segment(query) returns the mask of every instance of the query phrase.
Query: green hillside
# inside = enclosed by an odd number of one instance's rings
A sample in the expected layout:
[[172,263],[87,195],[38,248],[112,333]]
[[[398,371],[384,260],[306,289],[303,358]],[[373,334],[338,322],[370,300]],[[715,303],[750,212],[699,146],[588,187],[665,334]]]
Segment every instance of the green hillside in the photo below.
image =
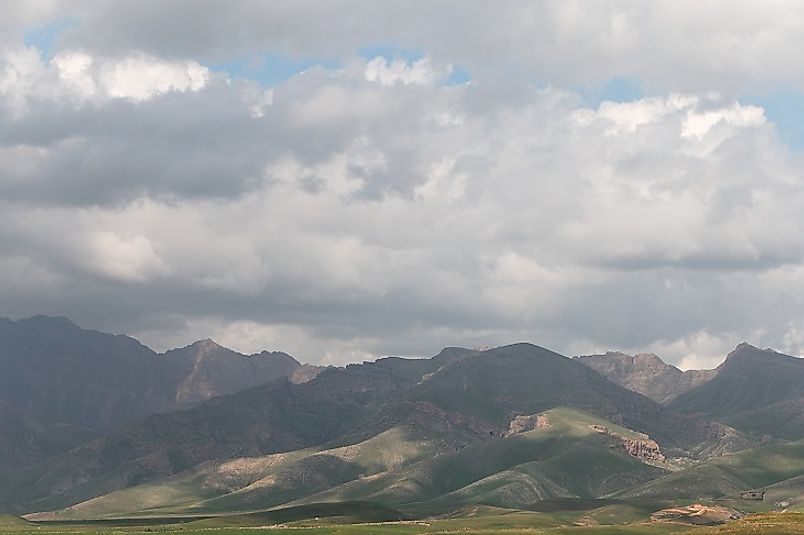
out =
[[663,474],[665,469],[647,464],[630,456],[614,447],[612,437],[596,432],[590,425],[601,425],[625,436],[633,432],[591,415],[567,408],[559,408],[544,413],[550,423],[549,427],[486,442],[416,463],[410,466],[354,481],[304,499],[300,503],[319,501],[374,501],[395,506],[420,504],[448,509],[461,504],[471,503],[520,508],[550,497],[597,497],[623,487],[653,479]]
[[[419,413],[415,425],[395,427],[357,444],[326,449],[310,448],[287,453],[204,464],[168,478],[107,494],[55,513],[33,517],[41,519],[76,519],[165,515],[201,515],[264,510],[287,503],[303,505],[324,502],[370,502],[416,509],[455,510],[466,504],[481,504],[510,508],[524,508],[540,500],[552,498],[594,498],[662,476],[668,467],[656,462],[652,465],[630,456],[618,446],[619,437],[641,439],[642,435],[592,415],[568,408],[557,408],[543,414],[547,427],[506,437],[481,439],[431,413],[425,426]],[[610,434],[599,433],[592,426],[606,427]]]
[[390,470],[464,446],[473,440],[471,434],[453,426],[447,430],[438,418],[431,418],[427,423],[417,420],[417,425],[408,424],[389,429],[365,441],[356,444],[331,448],[311,448],[259,457],[239,458],[221,462],[208,462],[162,480],[116,491],[81,503],[56,513],[55,518],[74,519],[140,514],[204,513],[260,510],[287,502],[369,475]]
[[[774,444],[712,459],[646,483],[631,490],[614,493],[615,497],[628,499],[649,497],[675,500],[734,499],[739,497],[740,492],[753,489],[765,488],[787,480],[792,484],[790,490],[794,496],[801,489],[791,483],[801,484],[798,477],[804,474],[804,439],[790,444]],[[772,496],[787,499],[783,485]],[[772,501],[770,495],[766,504]]]

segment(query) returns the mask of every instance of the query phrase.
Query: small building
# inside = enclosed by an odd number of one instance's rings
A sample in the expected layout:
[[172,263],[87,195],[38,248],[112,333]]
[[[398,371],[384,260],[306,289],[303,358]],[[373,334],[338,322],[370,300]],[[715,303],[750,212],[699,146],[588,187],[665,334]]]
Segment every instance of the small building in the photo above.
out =
[[751,490],[749,491],[741,492],[740,497],[742,500],[759,501],[764,500],[765,491],[757,490]]

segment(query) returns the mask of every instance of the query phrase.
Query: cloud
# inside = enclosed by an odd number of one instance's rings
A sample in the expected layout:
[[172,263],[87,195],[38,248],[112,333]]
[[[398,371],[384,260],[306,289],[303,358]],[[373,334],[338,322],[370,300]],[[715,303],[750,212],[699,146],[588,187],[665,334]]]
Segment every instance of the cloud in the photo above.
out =
[[529,78],[566,86],[603,84],[616,75],[640,79],[653,90],[693,92],[755,90],[785,82],[804,90],[804,74],[788,66],[797,64],[797,50],[804,48],[804,25],[797,2],[754,3],[674,1],[641,2],[630,0],[592,4],[578,0],[558,2],[501,2],[449,1],[412,8],[408,2],[394,1],[368,5],[357,1],[270,3],[242,0],[220,5],[182,0],[169,3],[148,0],[133,2],[118,1],[69,3],[61,8],[63,14],[77,18],[81,24],[61,35],[61,45],[100,52],[142,50],[157,56],[180,58],[194,57],[213,62],[277,51],[296,57],[349,57],[366,45],[393,44],[403,49],[423,49],[435,63],[453,63],[465,66],[476,79],[494,78],[520,68]]
[[29,112],[31,107],[50,104],[81,103],[88,101],[97,104],[113,99],[128,99],[134,101],[143,101],[171,91],[199,91],[209,82],[209,69],[193,61],[166,61],[139,53],[130,54],[120,58],[94,57],[84,52],[69,50],[60,52],[46,63],[36,47],[16,47],[4,51],[0,57],[0,95],[4,100],[6,111],[14,117],[18,117]]
[[89,267],[103,275],[125,282],[147,282],[152,276],[165,272],[165,264],[156,253],[150,241],[143,236],[120,236],[110,232],[98,232],[90,238],[88,245],[90,250]]
[[[740,5],[718,29],[706,24],[724,5],[692,6],[709,19],[693,19],[672,3],[584,5],[575,3],[435,5],[428,18],[400,4],[359,7],[372,24],[355,24],[340,4],[315,5],[314,16],[301,17],[299,4],[237,3],[224,14],[215,7],[189,10],[187,3],[111,3],[69,9],[80,23],[63,31],[51,56],[18,41],[0,50],[0,310],[0,315],[65,314],[88,326],[134,334],[160,350],[210,335],[241,350],[284,349],[307,361],[337,363],[384,354],[433,354],[443,345],[485,346],[528,340],[568,353],[599,349],[652,350],[684,366],[712,365],[740,340],[799,352],[802,328],[802,156],[785,148],[763,109],[745,102],[732,91],[765,75],[764,58],[782,45],[757,34],[750,63],[720,49],[737,30],[777,17],[776,6],[760,14]],[[330,67],[312,67],[270,88],[217,71],[208,60],[279,47],[289,54],[324,54],[328,45],[342,60]],[[614,75],[635,75],[654,89],[648,95],[624,102],[591,102],[576,84],[610,79]],[[355,49],[384,39],[425,52],[423,58],[355,57]],[[448,85],[449,65],[467,65],[473,83]],[[676,39],[668,29],[686,27],[692,36]],[[336,35],[325,40],[318,35],[324,22]],[[789,47],[798,37],[779,32]],[[686,38],[701,47],[693,55]],[[474,38],[457,40],[458,30]]]
[[412,62],[408,62],[402,59],[390,60],[383,57],[375,57],[366,64],[365,71],[365,79],[371,82],[378,82],[383,85],[390,86],[399,83],[407,85],[412,84],[420,84],[424,85],[433,83],[436,79],[438,75],[432,68],[428,59],[424,58]]

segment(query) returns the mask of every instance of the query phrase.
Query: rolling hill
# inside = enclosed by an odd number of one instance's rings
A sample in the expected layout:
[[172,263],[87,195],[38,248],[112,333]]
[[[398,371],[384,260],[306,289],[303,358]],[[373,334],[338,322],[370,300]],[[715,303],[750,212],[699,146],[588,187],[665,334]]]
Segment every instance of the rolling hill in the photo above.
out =
[[[458,451],[434,457],[400,469],[354,481],[304,499],[298,503],[351,500],[367,500],[410,509],[419,508],[450,510],[468,503],[513,508],[525,508],[547,498],[596,498],[620,488],[629,487],[639,482],[652,480],[667,471],[660,463],[650,463],[630,455],[621,446],[621,437],[638,436],[631,431],[589,414],[566,408],[558,408],[542,414],[545,422],[542,427],[474,445]],[[597,432],[592,426],[612,430],[614,435]]]
[[[206,514],[255,511],[276,506],[351,501],[379,503],[389,506],[406,506],[427,501],[427,507],[447,510],[468,503],[521,508],[549,498],[595,498],[666,474],[668,466],[665,461],[634,456],[625,448],[628,441],[650,441],[644,436],[597,417],[571,409],[557,408],[540,415],[540,427],[503,437],[489,438],[473,434],[469,428],[459,428],[444,420],[427,428],[418,422],[396,427],[358,444],[328,449],[314,448],[282,454],[207,463],[167,479],[119,491],[81,503],[53,515],[40,515],[36,518],[71,519],[135,515]],[[589,462],[594,461],[595,469],[586,469]]]
[[[804,473],[804,439],[795,442],[771,444],[711,459],[646,483],[629,490],[616,493],[612,496],[623,499],[648,498],[659,498],[676,500],[729,499],[738,503],[740,492],[755,489],[766,489],[770,491],[766,503],[754,504],[765,509],[773,508],[773,501],[790,500],[797,503],[802,493],[801,478]],[[742,503],[743,508],[752,504]]]

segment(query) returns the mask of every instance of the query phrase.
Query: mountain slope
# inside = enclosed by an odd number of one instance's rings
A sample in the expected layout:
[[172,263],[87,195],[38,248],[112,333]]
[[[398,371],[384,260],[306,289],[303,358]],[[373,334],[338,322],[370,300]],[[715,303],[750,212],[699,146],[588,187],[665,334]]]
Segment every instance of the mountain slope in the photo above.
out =
[[601,355],[578,356],[573,358],[589,366],[619,385],[644,395],[661,404],[667,403],[682,394],[706,382],[716,375],[716,370],[694,370],[682,371],[674,366],[664,363],[658,356],[651,354],[643,354],[629,355],[618,352],[609,352]]
[[[629,455],[619,447],[619,436],[631,435],[631,431],[591,415],[565,408],[558,408],[542,414],[546,424],[536,429],[476,444],[455,452],[433,457],[410,466],[354,481],[303,499],[298,503],[313,503],[323,501],[366,500],[391,505],[427,504],[449,510],[459,505],[478,504],[523,508],[541,500],[554,497],[595,497],[657,477],[666,472],[663,468],[646,463]],[[612,430],[617,434],[604,434],[594,430],[593,425]]]
[[96,518],[109,515],[134,514],[145,509],[151,514],[188,513],[211,513],[254,510],[278,505],[319,492],[352,480],[401,467],[426,458],[456,450],[486,439],[465,426],[456,425],[443,418],[435,418],[428,412],[421,418],[411,418],[360,443],[333,447],[323,446],[270,455],[209,462],[162,480],[114,492],[76,505],[58,513],[54,518]]
[[[618,424],[650,434],[666,448],[682,450],[688,453],[702,447],[732,447],[727,444],[735,438],[729,430],[716,425],[697,424],[689,419],[666,409],[646,397],[616,385],[589,367],[551,351],[531,344],[521,343],[493,349],[454,360],[423,381],[408,393],[409,399],[429,401],[446,410],[477,417],[506,429],[515,415],[534,414],[559,406],[564,406],[586,411]],[[742,442],[733,447],[745,447]]]
[[235,392],[266,383],[281,377],[290,378],[301,367],[300,363],[286,353],[264,351],[256,355],[246,356],[219,345],[210,339],[206,339],[194,343],[186,347],[169,351],[158,357],[158,371],[169,380],[166,388],[173,394],[177,407],[186,407],[214,397]]
[[[300,384],[278,381],[230,395],[214,398],[190,410],[153,415],[75,450],[17,475],[0,483],[0,502],[6,501],[9,508],[28,511],[53,509],[83,501],[113,491],[169,476],[210,460],[285,452],[322,444],[344,435],[403,389],[408,388],[424,375],[462,352],[456,350],[444,352],[433,359],[408,359],[390,358],[367,364],[325,369],[314,380]],[[397,424],[389,419],[387,428]]]
[[791,485],[789,489],[780,488],[777,494],[796,494],[800,487],[794,487],[792,478],[799,478],[804,472],[804,440],[786,444],[773,444],[711,459],[683,470],[668,475],[616,495],[620,498],[713,499],[726,498],[737,499],[742,491],[772,486],[787,481]]
[[0,397],[42,422],[61,423],[102,431],[113,429],[152,413],[185,408],[209,398],[230,393],[292,375],[302,366],[285,353],[264,353],[246,356],[221,347],[210,340],[201,341],[186,347],[159,355],[132,338],[82,329],[65,318],[37,316],[19,321],[0,319]]
[[[206,461],[266,455],[316,447],[330,449],[364,443],[392,429],[440,429],[442,443],[467,450],[481,443],[495,442],[536,418],[537,414],[560,406],[587,412],[612,423],[650,434],[669,455],[692,455],[744,447],[746,442],[726,426],[695,421],[667,410],[650,399],[616,385],[587,366],[532,344],[516,344],[480,352],[456,348],[448,349],[431,359],[386,358],[375,362],[323,370],[314,380],[301,384],[279,381],[235,394],[217,397],[187,411],[154,415],[26,472],[5,484],[7,498],[16,510],[53,510],[117,490],[170,477]],[[321,485],[334,485],[368,473],[366,469],[336,456],[301,460],[302,472],[320,477]],[[512,457],[479,478],[529,462],[543,459],[517,453],[519,440],[504,439],[500,444],[512,444]],[[560,486],[577,495],[592,493],[562,482]],[[295,468],[281,477],[293,487]],[[470,479],[451,489],[449,493],[477,481]],[[502,450],[491,449],[486,454],[503,455]],[[448,474],[438,473],[426,477],[448,478]],[[560,476],[553,474],[547,478],[557,482]],[[371,495],[354,499],[373,501]]]
[[[599,418],[570,409],[558,408],[541,415],[542,427],[503,438],[490,438],[475,434],[467,427],[456,427],[445,420],[431,419],[429,426],[411,422],[384,432],[362,443],[330,449],[313,448],[290,453],[205,464],[164,480],[111,493],[56,513],[37,516],[49,519],[99,518],[144,512],[149,515],[182,514],[207,514],[254,511],[291,502],[308,503],[349,500],[358,497],[389,504],[433,500],[429,506],[448,509],[467,504],[485,504],[509,507],[523,507],[550,497],[595,497],[666,474],[663,462],[650,463],[628,454],[623,444],[632,439],[646,441],[645,437]],[[594,460],[594,469],[589,469],[589,462]]]
[[738,346],[717,369],[717,375],[706,383],[680,396],[669,405],[671,409],[698,417],[726,422],[750,433],[793,439],[804,437],[804,360],[768,350],[762,350],[744,343]]
[[6,475],[19,468],[32,465],[47,458],[67,451],[89,440],[95,436],[89,431],[65,424],[45,424],[26,414],[7,402],[0,400],[0,476]]

